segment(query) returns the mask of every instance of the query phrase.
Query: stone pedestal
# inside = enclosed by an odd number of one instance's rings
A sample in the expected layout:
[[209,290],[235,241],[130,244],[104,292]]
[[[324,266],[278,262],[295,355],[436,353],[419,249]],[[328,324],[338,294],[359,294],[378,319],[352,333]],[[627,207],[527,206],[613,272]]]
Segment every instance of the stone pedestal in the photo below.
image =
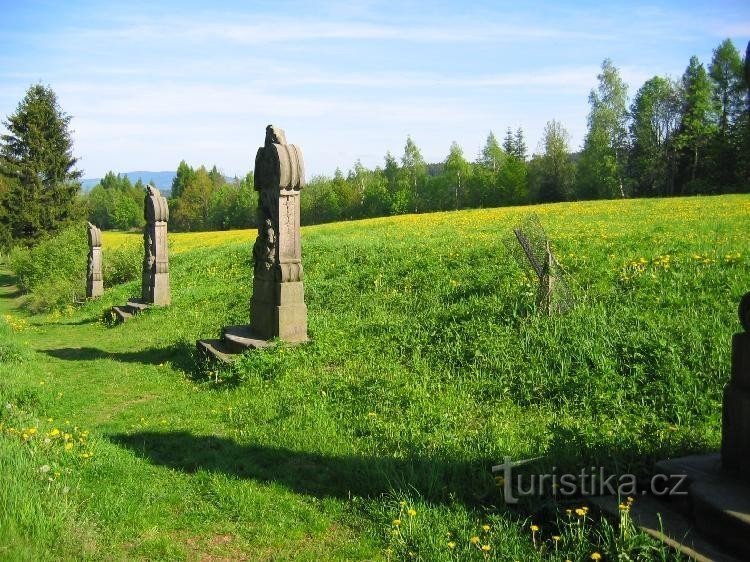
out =
[[89,245],[88,264],[87,282],[86,293],[87,298],[96,298],[102,296],[104,291],[103,285],[102,264],[102,243],[101,230],[89,222],[88,225],[88,241]]
[[741,322],[745,331],[734,335],[732,343],[732,362],[731,379],[724,391],[722,437],[722,465],[725,470],[750,483],[750,292],[741,300],[739,312]]
[[257,214],[258,234],[253,249],[254,274],[253,293],[250,305],[250,325],[224,328],[221,340],[203,340],[198,342],[199,348],[224,361],[232,354],[267,345],[269,340],[277,339],[290,343],[307,342],[307,310],[304,300],[303,274],[300,233],[300,193],[304,185],[304,165],[301,150],[295,145],[287,144],[283,130],[270,125],[266,129],[265,144],[258,150],[255,161],[255,188],[259,193]]
[[168,306],[171,302],[169,275],[167,232],[167,225],[169,217],[169,211],[167,201],[154,186],[148,185],[144,202],[144,217],[146,221],[143,238],[144,244],[144,257],[143,262],[141,295],[139,299],[133,299],[124,306],[113,307],[112,311],[116,320],[121,321],[126,321],[134,315],[152,306]]

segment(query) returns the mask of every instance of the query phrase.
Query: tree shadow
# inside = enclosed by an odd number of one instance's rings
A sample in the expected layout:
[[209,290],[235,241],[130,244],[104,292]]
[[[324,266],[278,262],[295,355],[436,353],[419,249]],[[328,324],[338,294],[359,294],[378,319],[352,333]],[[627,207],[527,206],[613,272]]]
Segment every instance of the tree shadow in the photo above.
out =
[[59,322],[60,325],[72,326],[76,326],[96,323],[100,321],[100,317],[91,317],[85,318],[80,320],[67,322]]
[[355,496],[374,497],[389,493],[419,494],[425,500],[437,503],[451,503],[459,501],[471,506],[501,504],[491,472],[492,462],[459,462],[413,458],[400,459],[381,457],[333,456],[324,454],[294,451],[286,448],[260,445],[241,445],[227,438],[194,435],[186,432],[146,432],[108,436],[112,442],[130,449],[151,463],[188,473],[202,470],[270,484],[280,484],[292,491],[321,498],[330,497],[345,499]]
[[[8,300],[16,299],[23,295],[24,293],[21,289],[17,289],[10,292],[0,293],[0,299],[10,299]],[[9,285],[0,285],[1,286],[11,286]]]
[[6,273],[0,272],[0,287],[4,287],[13,286],[16,281],[16,277],[10,274]]
[[146,365],[161,365],[168,362],[181,371],[191,372],[197,368],[194,350],[185,343],[181,342],[174,345],[161,348],[154,347],[138,351],[122,352],[108,351],[92,347],[69,347],[54,349],[39,350],[39,352],[58,359],[69,361],[91,361],[103,359],[109,359],[125,363],[140,363]]

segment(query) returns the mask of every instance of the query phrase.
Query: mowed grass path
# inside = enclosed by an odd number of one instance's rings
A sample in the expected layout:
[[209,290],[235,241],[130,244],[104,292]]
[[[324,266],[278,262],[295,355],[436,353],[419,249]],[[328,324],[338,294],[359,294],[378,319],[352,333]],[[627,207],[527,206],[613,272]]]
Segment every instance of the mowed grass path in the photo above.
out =
[[[527,528],[532,520],[543,526],[537,541],[551,546],[551,535],[561,532],[555,505],[544,499],[504,508],[488,468],[505,457],[543,457],[541,464],[578,470],[593,463],[644,474],[656,457],[713,449],[719,445],[721,390],[728,377],[729,337],[737,330],[736,305],[749,286],[750,196],[582,203],[409,216],[307,227],[302,231],[311,345],[248,354],[233,370],[215,371],[196,360],[193,340],[217,335],[222,325],[246,322],[252,284],[250,231],[170,235],[173,305],[112,328],[100,320],[106,309],[138,293],[138,282],[107,288],[104,298],[61,313],[30,316],[22,308],[10,272],[2,271],[0,295],[4,347],[0,347],[0,500],[0,558],[331,560],[403,558],[424,559],[528,559],[540,555]],[[559,319],[534,314],[534,294],[501,242],[526,212],[538,212],[580,300],[574,312]],[[105,247],[141,243],[139,235],[105,233]],[[559,556],[582,557],[590,545],[570,539]],[[493,550],[482,552],[468,541],[477,533]],[[592,524],[591,549],[598,544]],[[392,520],[404,518],[402,530]]]

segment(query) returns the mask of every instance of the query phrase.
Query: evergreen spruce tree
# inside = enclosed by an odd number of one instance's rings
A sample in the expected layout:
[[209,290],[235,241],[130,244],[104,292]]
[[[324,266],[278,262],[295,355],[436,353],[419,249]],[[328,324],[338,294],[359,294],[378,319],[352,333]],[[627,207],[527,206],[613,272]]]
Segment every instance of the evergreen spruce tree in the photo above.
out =
[[76,197],[79,191],[82,172],[74,169],[78,159],[72,156],[73,144],[69,128],[71,117],[60,108],[56,95],[52,89],[41,84],[31,86],[13,114],[3,123],[8,132],[0,137],[0,173],[5,176],[6,192],[4,203],[7,213],[1,218],[5,223],[3,230],[16,241],[31,242],[43,234],[57,231],[67,223],[83,214],[83,209],[76,205]]

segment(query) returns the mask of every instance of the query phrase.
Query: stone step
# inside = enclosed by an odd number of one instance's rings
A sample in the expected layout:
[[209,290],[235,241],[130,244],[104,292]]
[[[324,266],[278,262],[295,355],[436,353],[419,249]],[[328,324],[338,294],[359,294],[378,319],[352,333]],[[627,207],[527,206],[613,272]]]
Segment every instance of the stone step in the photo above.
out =
[[[630,510],[630,515],[633,522],[638,528],[686,556],[697,562],[738,562],[742,559],[716,546],[696,531],[689,516],[674,508],[671,504],[648,495],[642,495],[637,497]],[[619,502],[617,498],[610,496],[602,496],[587,499],[602,511],[612,516],[615,520],[619,519]]]
[[115,306],[111,308],[115,317],[115,321],[120,322],[124,322],[130,319],[133,315],[122,307]]
[[234,357],[231,351],[227,347],[222,340],[216,339],[209,340],[201,340],[197,341],[198,352],[209,358],[212,358],[222,363],[228,364],[232,363]]
[[142,312],[150,307],[150,305],[142,302],[138,300],[129,300],[125,306],[125,309],[132,314],[136,314]]
[[234,353],[242,353],[249,349],[261,349],[273,345],[267,340],[262,339],[253,334],[249,325],[241,325],[239,326],[233,326],[225,327],[222,331],[222,340],[227,349]]
[[671,496],[670,499],[683,498],[672,504],[691,520],[698,531],[717,544],[736,553],[743,559],[750,559],[750,485],[723,471],[719,453],[718,454],[696,455],[661,461],[655,464],[655,474],[662,474],[669,477],[670,486],[680,480],[682,475],[686,476],[687,496]]

